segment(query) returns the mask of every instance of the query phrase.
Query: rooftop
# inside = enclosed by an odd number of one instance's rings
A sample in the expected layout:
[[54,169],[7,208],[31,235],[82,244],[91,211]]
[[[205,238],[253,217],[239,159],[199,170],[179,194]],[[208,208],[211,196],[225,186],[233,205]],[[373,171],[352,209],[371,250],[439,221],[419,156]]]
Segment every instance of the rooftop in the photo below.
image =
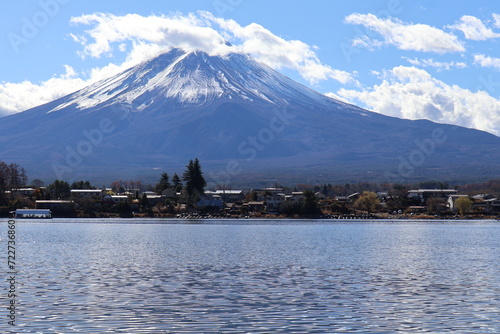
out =
[[444,193],[455,193],[458,191],[454,189],[418,189],[416,190],[409,190],[409,193],[421,193],[430,192],[435,193],[439,192]]
[[103,191],[100,189],[71,189],[71,192],[76,193],[87,193],[91,192],[100,193]]

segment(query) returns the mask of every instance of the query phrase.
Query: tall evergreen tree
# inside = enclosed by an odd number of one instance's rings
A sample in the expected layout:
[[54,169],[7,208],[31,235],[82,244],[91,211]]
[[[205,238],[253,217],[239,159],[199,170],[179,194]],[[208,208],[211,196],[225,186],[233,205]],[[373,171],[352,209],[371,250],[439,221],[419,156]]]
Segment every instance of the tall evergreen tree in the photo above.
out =
[[203,176],[203,173],[198,159],[190,160],[189,164],[186,166],[186,170],[183,175],[183,179],[186,183],[185,186],[189,201],[192,204],[198,200],[200,196],[204,193],[204,187],[206,186],[206,182]]
[[320,209],[318,205],[318,199],[313,191],[307,190],[303,193],[304,197],[304,201],[302,210],[304,214],[315,214],[320,213]]
[[155,189],[156,193],[160,194],[165,190],[170,188],[171,186],[169,181],[169,177],[168,173],[165,172],[161,174],[161,175],[159,183],[155,186]]
[[175,192],[180,192],[182,189],[182,182],[180,178],[177,174],[178,173],[174,173],[174,174],[172,178],[173,187]]
[[206,182],[204,178],[203,173],[201,169],[201,166],[198,159],[196,158],[193,165],[194,171],[193,175],[193,179],[192,179],[195,191],[201,193],[199,194],[204,194],[204,189],[206,185]]

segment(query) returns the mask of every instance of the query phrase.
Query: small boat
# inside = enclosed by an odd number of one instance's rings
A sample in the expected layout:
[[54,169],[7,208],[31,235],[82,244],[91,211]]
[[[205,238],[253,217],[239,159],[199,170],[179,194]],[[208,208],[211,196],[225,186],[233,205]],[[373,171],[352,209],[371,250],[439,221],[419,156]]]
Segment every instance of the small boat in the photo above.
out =
[[50,219],[52,218],[51,211],[48,209],[18,209],[15,211],[11,211],[10,214],[10,218],[21,219]]

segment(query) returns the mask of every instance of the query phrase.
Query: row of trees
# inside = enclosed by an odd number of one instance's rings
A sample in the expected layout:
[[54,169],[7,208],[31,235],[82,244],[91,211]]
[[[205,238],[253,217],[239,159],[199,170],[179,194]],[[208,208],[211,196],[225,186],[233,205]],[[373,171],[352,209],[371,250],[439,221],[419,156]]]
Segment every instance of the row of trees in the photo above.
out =
[[[319,192],[328,197],[347,195],[356,192],[362,193],[360,197],[351,207],[355,209],[370,212],[376,211],[380,203],[375,192],[380,191],[388,192],[388,196],[384,201],[384,209],[390,211],[403,211],[409,207],[420,204],[407,196],[408,190],[419,188],[433,188],[442,189],[451,188],[447,182],[435,182],[431,181],[413,185],[364,183],[336,185],[326,184],[319,186],[300,184],[293,189],[304,191],[305,200],[299,204],[284,203],[282,211],[291,214],[313,214],[321,211],[314,193]],[[135,193],[145,189],[154,190],[160,194],[167,189],[171,189],[177,193],[181,192],[183,199],[192,207],[204,193],[206,183],[200,163],[198,159],[189,161],[181,177],[174,172],[172,179],[166,171],[160,175],[159,182],[154,186],[144,187],[140,181],[116,181],[111,184],[114,192],[128,192]],[[18,199],[6,196],[6,191],[27,186],[28,181],[27,174],[24,168],[18,164],[10,164],[0,161],[0,206],[5,206]],[[71,184],[61,180],[56,180],[45,188],[38,189],[44,185],[41,180],[35,179],[31,184],[36,190],[30,200],[41,199],[69,199],[72,189],[96,189],[89,181],[78,181]],[[500,193],[500,180],[494,180],[487,183],[461,186],[457,189],[470,195],[478,193]],[[456,201],[456,206],[460,213],[464,214],[470,211],[473,203],[467,198],[461,198]],[[443,208],[443,199],[429,199],[427,203],[428,212],[437,212]],[[339,211],[348,210],[347,206],[340,203],[332,202],[332,211]],[[22,205],[26,203],[19,203],[15,205]]]
[[13,188],[20,188],[26,185],[28,180],[26,171],[23,167],[18,164],[8,164],[0,160],[0,190],[9,190]]
[[20,188],[26,185],[28,180],[26,171],[23,167],[18,164],[12,163],[8,164],[0,160],[0,206],[4,206],[8,204],[10,200],[6,195],[6,191],[13,189]]
[[184,191],[188,204],[192,206],[197,202],[204,193],[204,190],[206,186],[206,181],[203,175],[203,172],[199,161],[197,158],[193,160],[190,160],[183,174],[182,179],[175,173],[172,178],[172,182],[171,184],[169,175],[165,172],[161,174],[159,182],[155,185],[155,191],[160,194],[167,189],[173,189],[173,191],[178,192]]
[[183,185],[181,180],[179,176],[175,172],[172,178],[172,183],[170,183],[170,179],[169,174],[165,172],[161,174],[159,182],[155,187],[155,192],[159,194],[168,189],[172,189],[176,192],[180,192],[182,189]]
[[[356,209],[364,211],[371,213],[376,211],[380,201],[375,193],[368,191],[364,191],[360,196],[355,202],[353,206]],[[463,196],[465,197],[459,197],[455,202],[455,207],[461,216],[470,213],[474,204],[470,198]],[[427,200],[427,209],[428,213],[435,213],[439,212],[441,207],[445,204],[444,199],[440,198],[432,198]],[[390,204],[392,204],[392,199],[387,202],[389,204],[388,206],[390,209]]]
[[[28,186],[28,181],[27,174],[24,168],[17,164],[7,164],[0,161],[0,207],[3,207],[2,211],[26,207],[34,207],[36,200],[46,199],[55,200],[65,200],[71,198],[71,189],[97,189],[88,181],[78,181],[71,184],[63,180],[56,180],[46,187],[42,181],[37,179],[33,180],[31,185],[34,189],[29,196],[23,195],[19,192],[10,191]],[[171,181],[168,173],[162,173],[158,184],[154,187],[150,186],[144,187],[140,181],[116,181],[112,183],[112,190],[118,193],[129,192],[138,196],[139,192],[145,190],[155,190],[160,193],[167,189],[171,189],[176,192],[181,192],[185,201],[192,208],[203,194],[206,184],[200,163],[198,159],[190,160],[181,178],[175,172]],[[88,198],[79,198],[74,200],[76,200],[79,208],[87,214],[92,214],[99,206],[100,210],[114,210],[121,213],[130,212],[131,202],[127,201],[123,203],[116,204],[116,208],[108,208],[99,204],[96,199]],[[144,200],[138,203],[148,203]]]
[[309,188],[315,192],[321,192],[325,197],[346,196],[356,192],[361,193],[364,191],[377,192],[386,192],[397,197],[402,196],[407,196],[408,190],[415,189],[448,189],[452,188],[447,182],[433,181],[426,181],[415,184],[404,184],[382,183],[372,183],[364,182],[349,184],[351,183],[333,185],[329,184],[318,185],[314,186],[305,184],[300,184],[295,187],[302,190]]

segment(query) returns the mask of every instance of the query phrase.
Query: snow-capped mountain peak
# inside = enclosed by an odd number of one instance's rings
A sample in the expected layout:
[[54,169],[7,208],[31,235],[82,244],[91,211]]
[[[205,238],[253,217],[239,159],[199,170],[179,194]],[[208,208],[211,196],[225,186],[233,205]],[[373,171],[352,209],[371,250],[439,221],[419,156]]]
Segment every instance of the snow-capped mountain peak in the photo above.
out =
[[389,117],[332,99],[299,84],[245,55],[210,56],[202,52],[187,52],[175,49],[60,99],[2,119],[0,126],[0,156],[9,158],[9,162],[21,163],[34,175],[51,179],[84,180],[97,176],[108,180],[120,176],[140,179],[148,175],[157,178],[158,169],[180,171],[188,159],[199,157],[212,181],[227,184],[246,175],[249,179],[268,178],[307,177],[312,180],[325,179],[343,174],[345,180],[356,176],[382,179],[402,177],[419,179],[469,175],[497,175],[500,162],[500,138],[486,133],[422,120],[412,121]]
[[117,104],[124,105],[135,111],[140,111],[151,106],[158,106],[168,104],[179,104],[185,106],[198,106],[218,99],[241,100],[253,101],[260,100],[275,104],[284,105],[288,104],[293,100],[327,100],[328,98],[297,83],[245,55],[237,54],[230,54],[226,56],[210,56],[203,52],[187,52],[179,49],[175,49],[127,70],[111,78],[101,81],[68,96],[64,101],[50,112],[57,111],[73,105],[82,110],[106,107]]

